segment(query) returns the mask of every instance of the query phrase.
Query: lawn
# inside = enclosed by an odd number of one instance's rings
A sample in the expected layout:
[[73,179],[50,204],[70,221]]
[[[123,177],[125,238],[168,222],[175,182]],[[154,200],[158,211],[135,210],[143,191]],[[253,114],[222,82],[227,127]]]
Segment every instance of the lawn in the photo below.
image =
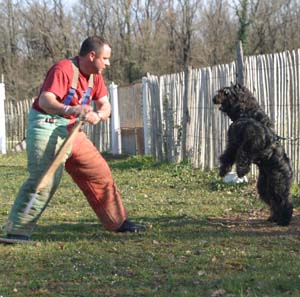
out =
[[[280,227],[267,222],[268,210],[258,199],[255,189],[255,182],[250,176],[248,184],[240,185],[224,184],[215,171],[205,172],[191,168],[188,164],[156,164],[148,157],[131,157],[114,160],[108,160],[131,219],[147,226],[147,232],[140,234],[122,234],[105,231],[95,216],[82,194],[72,182],[69,176],[65,173],[60,187],[41,218],[33,236],[36,243],[31,245],[0,245],[0,296],[7,297],[11,296],[30,297],[34,296],[137,297],[141,296],[176,297],[186,296],[209,297],[258,296],[271,297],[300,296],[300,218],[299,213],[300,191],[299,186],[293,185],[292,198],[296,208],[290,227]],[[18,188],[27,175],[25,153],[0,155],[0,225],[4,225]]]

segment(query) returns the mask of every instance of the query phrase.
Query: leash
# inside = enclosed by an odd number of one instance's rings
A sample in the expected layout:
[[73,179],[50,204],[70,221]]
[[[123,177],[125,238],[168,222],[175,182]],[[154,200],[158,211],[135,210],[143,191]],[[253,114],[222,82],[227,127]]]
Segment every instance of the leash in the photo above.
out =
[[283,137],[281,136],[276,134],[275,136],[275,140],[278,141],[278,140],[282,140],[286,141],[286,140],[294,142],[299,140],[300,139],[298,136],[297,138],[293,137]]

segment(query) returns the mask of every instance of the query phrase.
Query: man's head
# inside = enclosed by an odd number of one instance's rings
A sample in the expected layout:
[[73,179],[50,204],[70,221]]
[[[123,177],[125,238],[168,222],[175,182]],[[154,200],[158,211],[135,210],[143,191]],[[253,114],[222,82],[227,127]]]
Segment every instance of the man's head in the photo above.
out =
[[79,54],[82,57],[86,56],[89,52],[93,51],[98,55],[102,52],[105,45],[111,48],[111,46],[108,41],[107,41],[101,37],[97,36],[91,36],[84,40],[81,46]]
[[101,73],[103,69],[104,69],[110,65],[111,50],[112,48],[110,44],[106,40],[101,37],[97,36],[91,36],[84,40],[81,46],[79,54],[80,60],[81,61],[80,66],[81,70],[87,74],[94,74]]

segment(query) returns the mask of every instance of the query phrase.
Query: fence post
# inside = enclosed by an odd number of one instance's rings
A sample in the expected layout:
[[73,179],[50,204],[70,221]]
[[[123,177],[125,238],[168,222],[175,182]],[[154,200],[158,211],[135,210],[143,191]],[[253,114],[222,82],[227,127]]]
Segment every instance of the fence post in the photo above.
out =
[[142,92],[143,112],[143,119],[144,139],[144,151],[145,155],[151,155],[151,144],[150,125],[151,125],[150,120],[150,112],[148,102],[148,84],[147,77],[143,77],[142,80]]
[[241,85],[243,86],[244,84],[244,64],[243,49],[241,40],[239,40],[237,41],[236,50],[236,82]]
[[111,100],[112,111],[111,112],[111,128],[112,148],[112,152],[114,155],[121,154],[121,140],[120,121],[118,103],[118,86],[112,82],[109,87],[109,91]]
[[2,74],[0,85],[0,153],[2,154],[6,154],[6,136],[5,117],[5,111],[4,107],[5,93],[5,87],[3,75]]
[[182,128],[182,160],[186,160],[188,156],[187,155],[187,128],[189,121],[189,112],[188,108],[191,98],[191,84],[192,68],[191,66],[187,66],[185,70],[185,83],[183,101],[183,107]]

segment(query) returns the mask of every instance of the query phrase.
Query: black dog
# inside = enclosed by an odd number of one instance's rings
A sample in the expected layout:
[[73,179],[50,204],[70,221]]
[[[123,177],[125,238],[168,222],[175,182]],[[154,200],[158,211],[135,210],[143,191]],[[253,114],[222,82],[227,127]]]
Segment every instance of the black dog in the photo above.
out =
[[228,138],[227,147],[220,157],[220,169],[219,173],[223,178],[230,170],[234,163],[236,166],[237,175],[241,177],[249,173],[251,163],[257,164],[259,171],[259,175],[257,183],[257,187],[260,197],[270,208],[271,214],[268,220],[282,226],[288,226],[291,220],[293,211],[293,206],[290,200],[290,190],[293,174],[290,162],[282,146],[279,142],[279,138],[274,131],[272,122],[266,114],[261,108],[252,93],[245,87],[238,85],[233,85],[219,90],[217,94],[213,98],[213,104],[221,105],[220,110],[229,116],[232,121],[228,131]]

